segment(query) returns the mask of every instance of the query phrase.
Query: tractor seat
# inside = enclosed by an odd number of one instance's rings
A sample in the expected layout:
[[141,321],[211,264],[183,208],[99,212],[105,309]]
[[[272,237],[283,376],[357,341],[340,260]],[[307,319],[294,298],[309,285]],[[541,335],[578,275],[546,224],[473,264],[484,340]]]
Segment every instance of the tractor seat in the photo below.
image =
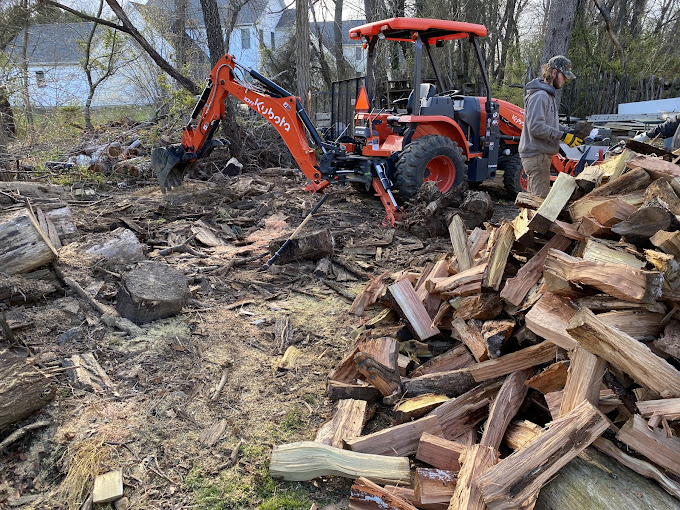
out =
[[[434,85],[429,83],[420,83],[420,92],[421,106],[423,99],[428,99],[436,95],[436,89]],[[412,114],[414,109],[414,95],[412,90],[409,96],[407,103],[406,108],[408,114]]]

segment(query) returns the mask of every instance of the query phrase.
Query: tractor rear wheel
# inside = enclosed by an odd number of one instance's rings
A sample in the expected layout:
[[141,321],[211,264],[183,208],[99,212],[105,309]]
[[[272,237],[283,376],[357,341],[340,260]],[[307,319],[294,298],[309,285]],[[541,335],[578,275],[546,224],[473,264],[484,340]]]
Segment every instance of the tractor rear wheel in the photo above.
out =
[[441,193],[446,193],[467,180],[467,165],[462,155],[462,149],[452,140],[442,135],[427,135],[419,138],[410,143],[403,151],[396,164],[395,184],[404,200],[412,198],[418,191],[425,181],[436,181]]
[[505,189],[513,198],[520,192],[527,191],[528,183],[527,176],[524,171],[522,162],[519,154],[513,154],[508,156],[504,156],[499,163],[499,167],[504,171],[503,181]]

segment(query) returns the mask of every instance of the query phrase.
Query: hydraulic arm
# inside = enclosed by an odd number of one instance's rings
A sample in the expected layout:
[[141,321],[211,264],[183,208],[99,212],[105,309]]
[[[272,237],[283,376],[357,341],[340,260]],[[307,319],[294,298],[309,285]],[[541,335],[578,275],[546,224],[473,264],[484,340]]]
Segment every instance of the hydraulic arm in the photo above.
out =
[[[316,148],[326,152],[336,148],[322,141],[297,97],[255,71],[247,69],[235,61],[232,55],[226,54],[212,69],[208,82],[193,112],[190,120],[183,130],[182,142],[178,145],[154,149],[152,153],[152,164],[156,172],[163,192],[181,184],[187,167],[198,159],[207,156],[213,148],[222,144],[214,136],[225,113],[225,100],[230,95],[236,97],[271,123],[281,136],[302,171],[311,181],[309,189],[316,192],[329,184],[322,176],[316,156]],[[243,78],[246,72],[255,80],[256,86]],[[312,140],[315,148],[309,146],[307,132]]]

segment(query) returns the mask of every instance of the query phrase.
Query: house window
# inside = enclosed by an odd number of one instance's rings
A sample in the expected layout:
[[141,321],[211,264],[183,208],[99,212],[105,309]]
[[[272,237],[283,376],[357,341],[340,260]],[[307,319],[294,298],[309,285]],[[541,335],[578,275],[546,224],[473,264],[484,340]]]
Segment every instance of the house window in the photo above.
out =
[[270,34],[270,45],[271,49],[275,49],[276,48],[275,41],[275,34],[276,33],[272,32]]
[[47,83],[46,84],[45,72],[41,70],[37,70],[39,71],[36,71],[36,76],[37,86],[40,87],[46,87]]
[[355,46],[355,59],[358,61],[362,59],[362,47],[360,46]]
[[241,49],[246,50],[250,49],[251,45],[250,37],[250,33],[249,29],[245,28],[241,30]]

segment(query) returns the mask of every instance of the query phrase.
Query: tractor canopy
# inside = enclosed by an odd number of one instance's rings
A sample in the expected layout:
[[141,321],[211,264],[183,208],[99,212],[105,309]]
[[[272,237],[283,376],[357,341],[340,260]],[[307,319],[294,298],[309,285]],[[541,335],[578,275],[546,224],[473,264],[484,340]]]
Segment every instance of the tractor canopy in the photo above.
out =
[[422,41],[433,45],[438,41],[464,39],[472,35],[483,37],[487,35],[487,30],[485,26],[477,24],[456,21],[421,18],[415,18],[397,17],[370,23],[353,28],[349,32],[349,38],[359,40],[365,37],[369,39],[375,36],[383,37],[388,40],[414,42],[416,38],[415,33],[419,34]]

